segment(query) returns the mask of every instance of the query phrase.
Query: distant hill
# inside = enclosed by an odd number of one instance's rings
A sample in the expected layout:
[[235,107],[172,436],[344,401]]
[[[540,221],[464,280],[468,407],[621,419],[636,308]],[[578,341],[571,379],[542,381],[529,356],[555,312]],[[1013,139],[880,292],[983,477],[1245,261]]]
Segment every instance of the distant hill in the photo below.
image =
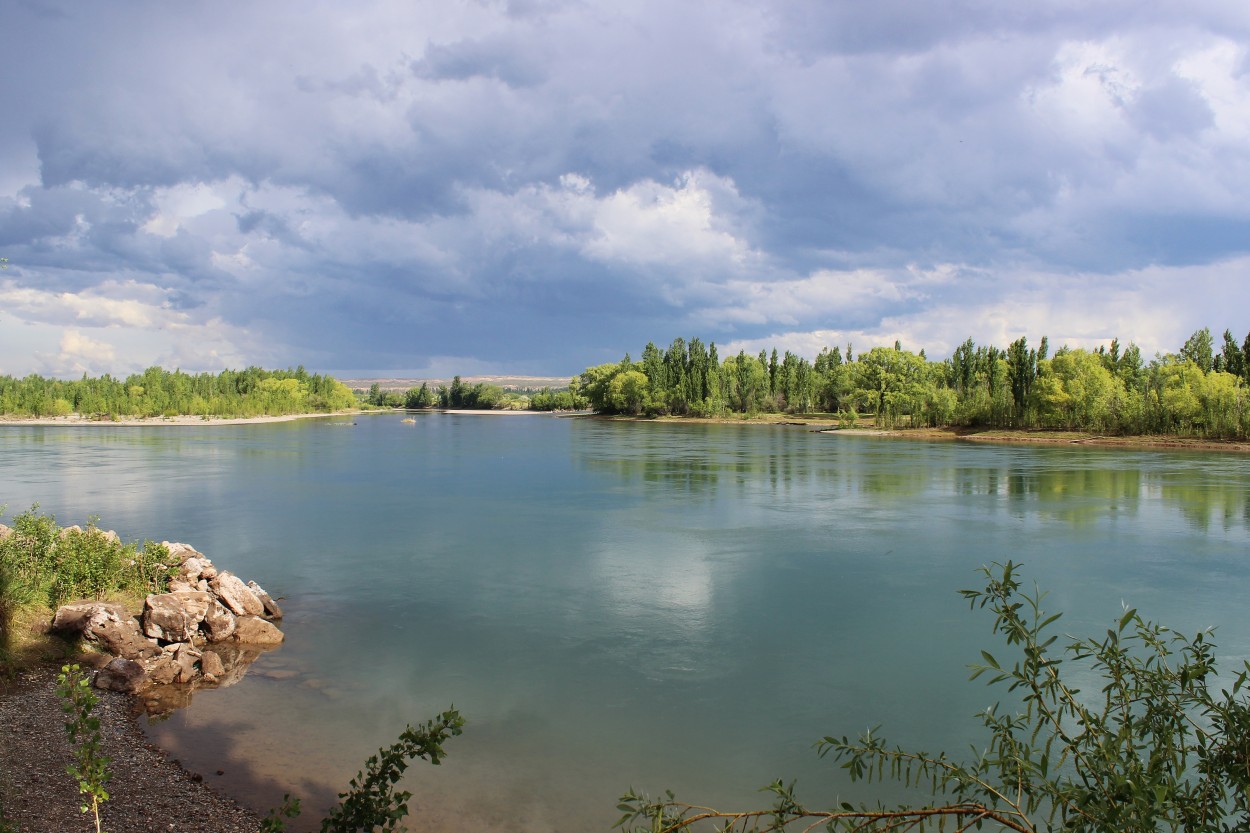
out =
[[[573,374],[563,377],[517,376],[491,375],[461,376],[461,381],[468,385],[482,383],[496,385],[506,390],[553,388],[564,388],[568,386]],[[384,378],[366,378],[362,379],[339,379],[343,384],[355,391],[368,391],[374,383],[378,383],[380,390],[388,392],[405,392],[412,388],[419,388],[424,382],[433,391],[442,386],[451,386],[452,378],[435,378],[415,379]]]

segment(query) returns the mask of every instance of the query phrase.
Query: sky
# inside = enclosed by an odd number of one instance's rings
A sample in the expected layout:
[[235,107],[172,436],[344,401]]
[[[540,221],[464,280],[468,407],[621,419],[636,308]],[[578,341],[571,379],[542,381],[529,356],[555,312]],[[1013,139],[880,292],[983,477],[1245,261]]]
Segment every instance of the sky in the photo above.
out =
[[1195,329],[1250,331],[1250,4],[1242,0],[1034,0],[614,0],[610,2],[430,0],[217,2],[8,0],[0,5],[0,258],[0,375],[123,375],[154,365],[191,371],[295,366],[347,376],[511,373],[562,376],[680,337],[715,341],[721,356],[767,348],[813,357],[824,347],[901,345],[941,359],[967,338],[1003,347],[1020,336],[1078,347],[1134,341],[1146,356],[1177,350]]

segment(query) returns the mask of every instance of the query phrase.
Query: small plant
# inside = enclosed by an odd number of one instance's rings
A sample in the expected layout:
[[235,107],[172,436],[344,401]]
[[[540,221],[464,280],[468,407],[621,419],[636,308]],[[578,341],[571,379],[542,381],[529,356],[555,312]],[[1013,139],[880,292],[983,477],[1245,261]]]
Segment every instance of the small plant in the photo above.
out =
[[287,823],[282,819],[293,819],[299,816],[301,810],[299,798],[286,794],[280,807],[272,810],[261,822],[259,833],[284,833]]
[[63,666],[58,678],[57,692],[63,700],[62,709],[67,717],[65,728],[75,749],[74,762],[66,768],[68,772],[78,783],[80,795],[84,797],[80,810],[93,816],[96,833],[101,833],[100,806],[110,798],[105,786],[112,776],[109,767],[110,759],[101,753],[100,720],[92,713],[99,700],[91,689],[89,680],[77,664]]
[[[412,760],[419,758],[438,766],[445,755],[443,744],[448,738],[462,734],[465,719],[453,708],[444,712],[437,718],[415,728],[408,726],[395,743],[369,758],[364,769],[351,781],[349,790],[338,795],[339,801],[321,822],[320,833],[398,833],[407,829],[401,824],[409,811],[407,803],[412,794],[406,791],[395,791],[394,787]],[[286,795],[281,808],[271,811],[262,823],[261,833],[282,833],[285,829],[283,818],[295,818],[300,812],[299,799]]]

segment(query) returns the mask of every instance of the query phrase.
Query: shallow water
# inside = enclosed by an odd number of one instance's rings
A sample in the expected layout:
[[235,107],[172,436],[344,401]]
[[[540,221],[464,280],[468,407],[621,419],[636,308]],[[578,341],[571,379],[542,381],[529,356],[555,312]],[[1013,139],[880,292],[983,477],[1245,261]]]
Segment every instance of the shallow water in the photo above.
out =
[[967,610],[956,590],[977,584],[977,566],[1012,557],[1046,589],[1067,633],[1101,633],[1127,603],[1186,632],[1213,625],[1228,668],[1250,653],[1250,627],[1242,610],[1249,564],[1250,465],[1239,455],[918,442],[812,433],[792,427],[610,423],[595,420],[424,414],[407,425],[396,414],[263,425],[126,429],[0,427],[1,499],[13,514],[37,501],[66,525],[96,514],[125,538],[182,540],[285,600],[287,643],[261,658],[240,686],[196,695],[193,705],[148,730],[185,765],[263,808],[277,805],[285,791],[309,796],[310,812],[341,790],[366,757],[404,728],[454,703],[470,720],[440,769],[416,765],[409,780],[418,830],[606,830],[616,818],[615,798],[628,786],[731,806],[759,803],[758,786],[792,776],[813,803],[867,794],[812,751],[813,740],[879,725],[897,742],[958,752],[978,737],[974,714],[999,695],[965,679],[979,648],[993,646],[986,617]]

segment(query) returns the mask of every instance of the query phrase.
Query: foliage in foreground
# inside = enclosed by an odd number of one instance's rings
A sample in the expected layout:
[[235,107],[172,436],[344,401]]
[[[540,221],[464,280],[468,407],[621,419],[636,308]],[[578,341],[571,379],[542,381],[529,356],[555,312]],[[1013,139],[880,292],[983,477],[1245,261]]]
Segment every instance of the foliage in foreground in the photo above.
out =
[[[339,801],[321,822],[320,833],[356,833],[360,831],[390,833],[407,829],[401,824],[409,813],[408,802],[412,793],[393,789],[410,763],[418,758],[439,766],[445,754],[443,744],[446,740],[462,733],[465,719],[453,708],[415,728],[409,725],[395,743],[367,759],[365,768],[352,780],[347,791],[338,795]],[[281,833],[287,828],[283,818],[295,818],[300,812],[300,801],[288,795],[282,807],[271,812],[262,823],[260,833]]]
[[100,749],[102,741],[99,719],[92,713],[99,700],[92,690],[89,676],[82,673],[78,664],[63,666],[58,677],[57,691],[62,700],[62,709],[66,715],[65,727],[74,748],[74,762],[67,767],[68,773],[77,783],[83,802],[80,806],[81,813],[91,813],[97,833],[101,833],[100,806],[110,798],[105,786],[111,778],[110,759],[102,754]]
[[[442,745],[450,738],[462,734],[466,720],[452,708],[416,728],[408,726],[395,742],[368,759],[365,767],[351,782],[347,791],[338,795],[339,802],[329,810],[320,827],[321,833],[397,833],[406,829],[402,823],[409,813],[408,801],[412,793],[394,789],[411,761],[418,758],[439,766],[446,754]],[[111,778],[110,759],[101,753],[100,721],[93,713],[99,700],[90,687],[90,679],[76,664],[62,666],[57,688],[66,717],[65,728],[74,747],[74,762],[67,767],[68,774],[74,778],[83,797],[82,813],[92,813],[97,833],[101,833],[100,806],[110,798],[105,786]],[[287,795],[282,807],[272,811],[261,823],[260,833],[284,833],[287,820],[300,814],[300,800]],[[7,822],[0,821],[0,833],[7,829]]]
[[[1153,833],[1160,830],[1211,833],[1250,828],[1250,702],[1242,691],[1250,674],[1250,662],[1222,688],[1209,631],[1187,637],[1144,619],[1128,608],[1103,638],[1067,638],[1061,649],[1052,627],[1062,614],[1042,610],[1043,592],[1022,593],[1013,562],[984,569],[985,589],[961,591],[972,607],[994,613],[993,633],[1005,639],[1010,661],[982,650],[982,663],[973,666],[972,679],[988,674],[990,685],[1004,685],[1018,707],[1007,713],[998,704],[979,715],[990,736],[984,751],[968,762],[891,745],[871,731],[858,739],[827,737],[817,743],[818,752],[839,762],[853,780],[890,780],[927,791],[933,800],[899,808],[844,804],[832,810],[809,809],[799,802],[792,785],[775,782],[764,789],[774,796],[771,807],[736,814],[679,802],[671,793],[657,801],[631,791],[622,797],[620,825],[632,831],[680,831],[705,823],[721,831],[902,831],[990,829],[1040,833],[1050,831]],[[1096,692],[1075,688],[1072,678],[1090,679],[1089,672],[1102,684]]]

